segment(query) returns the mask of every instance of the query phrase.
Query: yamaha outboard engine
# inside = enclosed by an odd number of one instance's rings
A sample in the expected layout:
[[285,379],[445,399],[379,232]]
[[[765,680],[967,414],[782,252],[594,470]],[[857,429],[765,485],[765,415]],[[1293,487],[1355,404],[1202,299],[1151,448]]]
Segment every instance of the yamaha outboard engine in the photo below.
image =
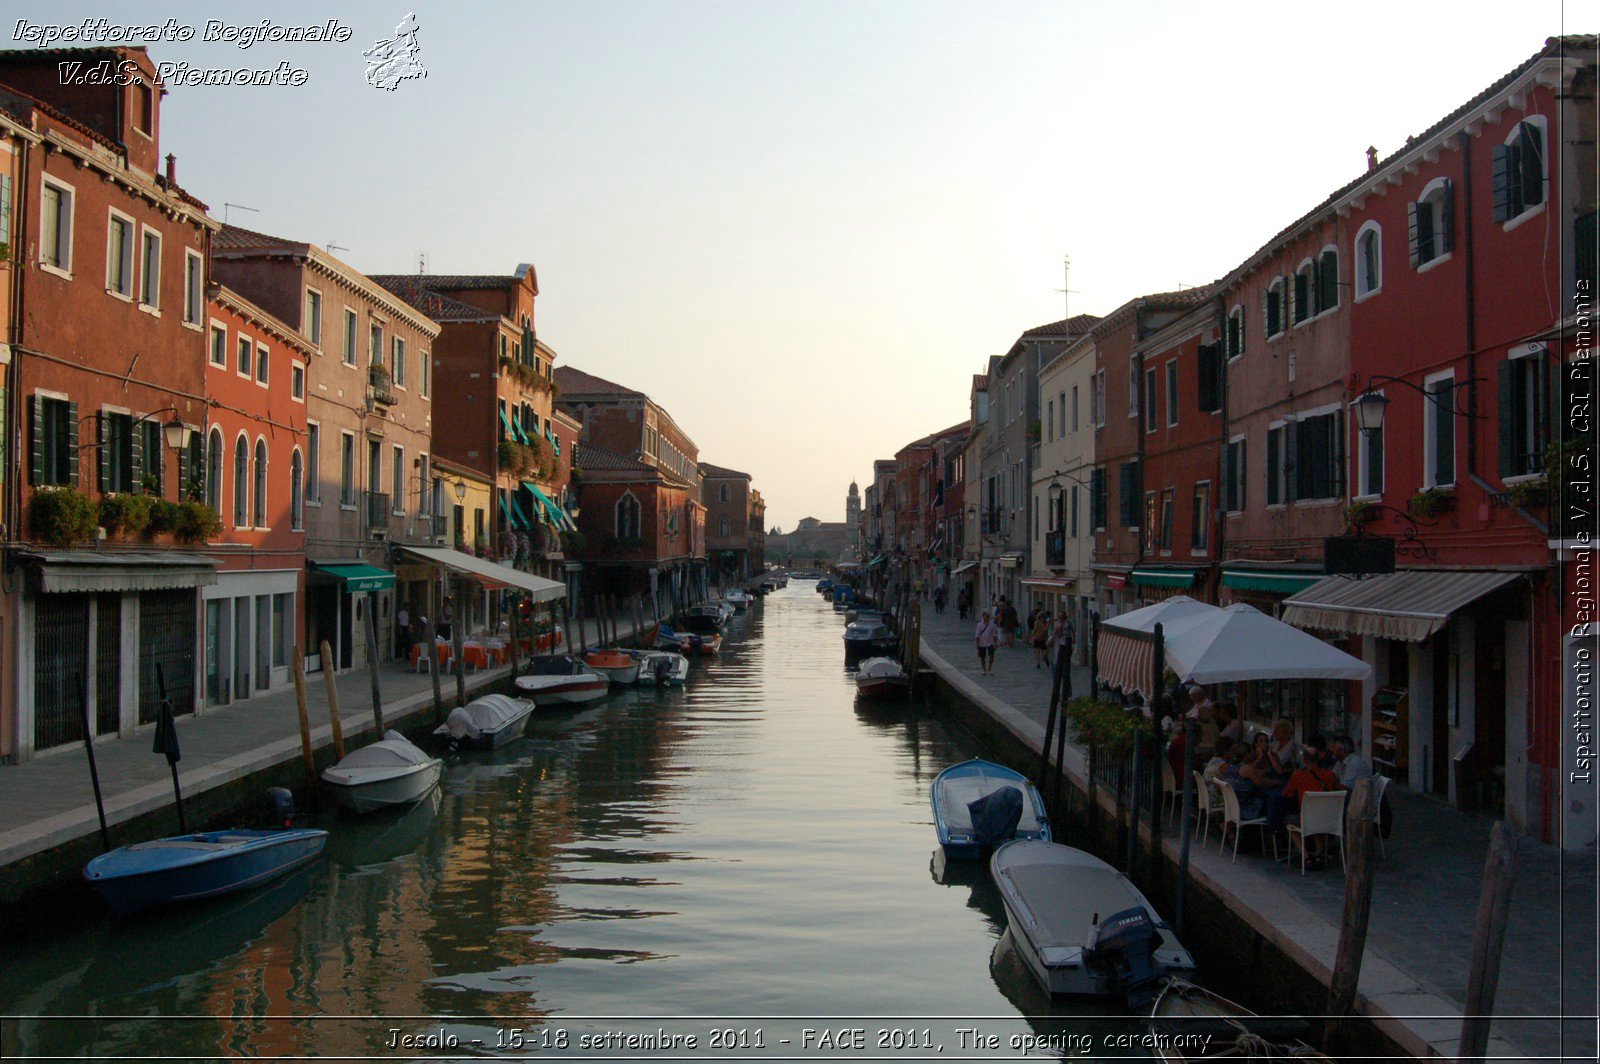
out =
[[285,828],[291,827],[296,816],[294,798],[291,791],[283,787],[272,787],[267,789],[266,796],[269,820]]
[[986,850],[991,850],[1014,837],[1023,809],[1023,794],[1017,787],[1007,785],[967,804],[974,837],[979,846]]
[[1165,972],[1154,959],[1154,952],[1161,941],[1154,923],[1143,908],[1134,907],[1111,914],[1091,928],[1083,948],[1083,961],[1086,967],[1105,979],[1111,992],[1126,997],[1131,1010],[1141,1011],[1149,1007],[1155,996],[1156,987]]

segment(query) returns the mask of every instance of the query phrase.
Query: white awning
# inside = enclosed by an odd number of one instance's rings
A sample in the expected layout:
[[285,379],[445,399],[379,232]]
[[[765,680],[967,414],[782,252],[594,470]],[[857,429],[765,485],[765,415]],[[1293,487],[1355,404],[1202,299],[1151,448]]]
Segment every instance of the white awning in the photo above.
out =
[[1165,628],[1164,661],[1182,679],[1205,684],[1271,679],[1366,680],[1372,673],[1372,666],[1309,634],[1264,614],[1245,603],[1237,603],[1223,609],[1194,613]]
[[1410,570],[1361,578],[1330,576],[1284,600],[1282,619],[1297,627],[1421,643],[1446,625],[1452,613],[1524,575],[1514,571],[1429,571]]
[[958,575],[971,569],[977,566],[979,562],[973,561],[966,561],[955,567],[952,571],[952,575]]
[[29,565],[35,589],[43,593],[157,590],[195,588],[216,584],[217,563],[205,555],[160,551],[116,552],[88,551],[23,553],[22,560]]
[[535,603],[563,599],[568,591],[565,584],[529,574],[516,569],[447,548],[400,545],[401,551],[424,562],[443,567],[488,584],[514,587],[529,593]]

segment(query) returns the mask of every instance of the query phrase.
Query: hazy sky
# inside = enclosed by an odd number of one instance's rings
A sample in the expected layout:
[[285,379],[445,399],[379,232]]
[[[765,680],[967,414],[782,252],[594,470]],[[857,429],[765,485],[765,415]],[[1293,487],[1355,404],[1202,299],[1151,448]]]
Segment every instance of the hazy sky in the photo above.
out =
[[[118,22],[320,22],[335,14],[355,32],[347,44],[158,44],[153,58],[203,66],[306,67],[305,87],[177,87],[163,104],[163,150],[177,153],[180,182],[204,200],[236,223],[325,245],[364,272],[409,272],[425,251],[429,272],[502,272],[532,260],[541,282],[537,329],[563,362],[649,392],[700,445],[702,459],[751,472],[768,502],[769,522],[789,529],[800,516],[841,519],[846,485],[909,440],[965,418],[969,377],[1026,328],[1062,318],[1062,255],[1072,255],[1071,312],[1105,312],[1133,295],[1213,280],[1363,167],[1368,144],[1387,154],[1563,32],[1594,32],[1598,20],[1576,3],[1009,3],[859,2],[399,3],[7,3],[1,17],[9,41],[19,18],[54,24],[99,15]],[[384,92],[365,84],[362,53],[414,10],[426,77]]]

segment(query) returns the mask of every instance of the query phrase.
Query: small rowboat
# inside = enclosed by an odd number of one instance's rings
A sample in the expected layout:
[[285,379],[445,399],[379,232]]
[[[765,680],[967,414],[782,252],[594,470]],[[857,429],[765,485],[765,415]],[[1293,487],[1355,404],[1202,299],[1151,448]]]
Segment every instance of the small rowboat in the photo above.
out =
[[340,807],[358,814],[413,804],[433,791],[438,786],[443,762],[428,755],[397,732],[388,731],[382,740],[352,752],[322,773],[322,779],[332,787]]
[[[934,779],[930,794],[937,836],[946,856],[952,859],[979,859],[983,853],[1013,838],[1051,840],[1050,824],[1038,791],[1026,777],[1002,765],[978,759],[974,759],[948,767]],[[1019,815],[1010,832],[996,832],[990,819],[990,806],[997,807],[1009,798]],[[1015,792],[1015,796],[1001,794],[1008,789]]]
[[282,875],[322,854],[329,833],[319,829],[288,828],[267,830],[240,829],[175,836],[121,847],[91,860],[84,868],[84,877],[113,909],[124,915],[159,906],[196,901],[245,890]]
[[1260,1017],[1222,996],[1181,979],[1170,979],[1156,1000],[1148,1022],[1152,1032],[1157,1035],[1155,1056],[1172,1064],[1226,1058],[1268,1061],[1289,1060],[1327,1061],[1331,1059],[1300,1040],[1309,1030],[1308,1022],[1296,1017]]
[[493,749],[521,736],[534,706],[532,701],[515,699],[505,695],[494,694],[483,696],[451,711],[445,722],[432,732],[436,740],[449,744],[452,749]]
[[637,659],[622,650],[610,649],[591,651],[584,659],[585,664],[592,670],[615,684],[627,686],[635,682],[639,673],[639,663]]
[[859,696],[871,698],[907,692],[911,681],[902,666],[892,659],[885,657],[872,657],[861,662],[856,673],[855,680]]

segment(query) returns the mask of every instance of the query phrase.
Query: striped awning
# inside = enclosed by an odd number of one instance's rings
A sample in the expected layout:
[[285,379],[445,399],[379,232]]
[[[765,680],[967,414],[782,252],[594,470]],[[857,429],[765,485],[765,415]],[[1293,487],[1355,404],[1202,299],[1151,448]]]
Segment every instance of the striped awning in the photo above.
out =
[[1187,588],[1193,586],[1198,571],[1192,568],[1182,569],[1135,569],[1130,574],[1131,582],[1137,586],[1175,588]]
[[1262,570],[1228,569],[1223,572],[1220,586],[1242,591],[1251,591],[1287,595],[1307,589],[1323,579],[1323,573],[1310,574],[1299,572],[1275,572]]
[[1130,694],[1137,693],[1147,696],[1153,682],[1153,664],[1154,645],[1152,641],[1145,640],[1102,626],[1096,642],[1096,675],[1100,682]]
[[1515,571],[1429,571],[1410,570],[1359,578],[1330,576],[1284,600],[1282,620],[1297,627],[1421,643],[1445,626],[1454,612],[1526,574]]

